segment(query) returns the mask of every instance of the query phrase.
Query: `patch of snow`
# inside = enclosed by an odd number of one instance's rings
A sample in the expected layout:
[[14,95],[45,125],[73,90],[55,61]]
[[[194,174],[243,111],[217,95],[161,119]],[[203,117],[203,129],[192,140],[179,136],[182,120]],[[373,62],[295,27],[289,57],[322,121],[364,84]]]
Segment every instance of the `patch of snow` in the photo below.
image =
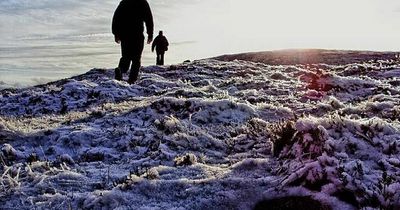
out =
[[113,70],[95,69],[76,77],[29,88],[13,90],[2,90],[0,97],[0,206],[5,209],[16,207],[45,209],[49,208],[162,209],[251,209],[261,200],[292,196],[313,196],[317,201],[337,209],[355,209],[398,208],[400,192],[400,90],[392,78],[397,75],[399,61],[375,61],[342,65],[315,64],[311,65],[269,65],[238,60],[227,62],[207,59],[170,66],[152,66],[143,68],[140,81],[133,85],[113,79]]

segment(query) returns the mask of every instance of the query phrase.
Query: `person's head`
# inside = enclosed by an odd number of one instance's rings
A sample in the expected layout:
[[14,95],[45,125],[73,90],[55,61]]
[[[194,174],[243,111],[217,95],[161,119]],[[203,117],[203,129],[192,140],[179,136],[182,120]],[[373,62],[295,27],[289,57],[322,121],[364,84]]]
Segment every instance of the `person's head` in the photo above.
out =
[[161,35],[163,35],[163,31],[161,29],[159,32],[159,35],[163,36]]

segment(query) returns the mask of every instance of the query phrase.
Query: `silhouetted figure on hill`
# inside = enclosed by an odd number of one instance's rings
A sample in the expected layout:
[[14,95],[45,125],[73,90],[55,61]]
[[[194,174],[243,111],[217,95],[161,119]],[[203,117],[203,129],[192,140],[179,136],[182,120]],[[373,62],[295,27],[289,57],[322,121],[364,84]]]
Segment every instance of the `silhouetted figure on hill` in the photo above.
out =
[[155,38],[153,43],[152,46],[152,51],[153,53],[155,48],[156,50],[157,57],[156,60],[156,64],[159,65],[164,65],[164,55],[166,50],[167,52],[169,44],[167,38],[163,35],[163,31],[159,31],[159,35]]
[[112,24],[112,32],[114,35],[116,42],[121,44],[121,50],[122,56],[120,60],[118,68],[115,69],[115,79],[122,80],[123,74],[127,72],[131,63],[131,69],[128,82],[131,84],[135,82],[138,78],[139,70],[141,66],[141,57],[144,46],[144,37],[143,33],[144,29],[144,22],[145,24],[148,37],[147,38],[147,43],[150,44],[153,39],[153,33],[154,27],[152,13],[149,5],[146,0],[122,0],[116,10],[113,17]]

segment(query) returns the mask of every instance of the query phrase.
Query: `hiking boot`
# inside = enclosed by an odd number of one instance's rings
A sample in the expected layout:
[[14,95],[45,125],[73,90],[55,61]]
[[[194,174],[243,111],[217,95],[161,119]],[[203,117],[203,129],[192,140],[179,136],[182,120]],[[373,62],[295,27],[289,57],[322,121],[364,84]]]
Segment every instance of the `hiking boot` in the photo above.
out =
[[131,85],[133,84],[138,80],[135,78],[129,78],[127,82]]
[[127,82],[130,84],[134,84],[139,78],[139,69],[135,71],[131,69],[129,76],[129,78]]
[[120,68],[116,68],[115,71],[115,79],[121,81],[123,78],[122,72],[121,72]]
[[127,82],[132,85],[133,84],[138,81],[140,77],[139,76],[139,75],[132,74],[134,75],[130,75],[128,81]]

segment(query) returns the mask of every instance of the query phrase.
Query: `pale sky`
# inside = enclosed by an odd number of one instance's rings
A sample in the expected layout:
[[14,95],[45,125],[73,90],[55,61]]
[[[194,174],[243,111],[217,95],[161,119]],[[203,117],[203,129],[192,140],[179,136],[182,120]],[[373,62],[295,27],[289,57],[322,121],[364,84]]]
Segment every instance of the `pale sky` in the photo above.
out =
[[[173,20],[165,25],[176,37],[187,37],[203,43],[211,43],[217,54],[226,51],[235,51],[233,52],[260,50],[290,48],[326,48],[349,49],[382,50],[399,50],[400,44],[400,1],[392,0],[269,0],[205,0],[193,2],[185,0],[179,2],[171,1],[176,8]],[[155,3],[160,1],[152,0],[151,2]]]

